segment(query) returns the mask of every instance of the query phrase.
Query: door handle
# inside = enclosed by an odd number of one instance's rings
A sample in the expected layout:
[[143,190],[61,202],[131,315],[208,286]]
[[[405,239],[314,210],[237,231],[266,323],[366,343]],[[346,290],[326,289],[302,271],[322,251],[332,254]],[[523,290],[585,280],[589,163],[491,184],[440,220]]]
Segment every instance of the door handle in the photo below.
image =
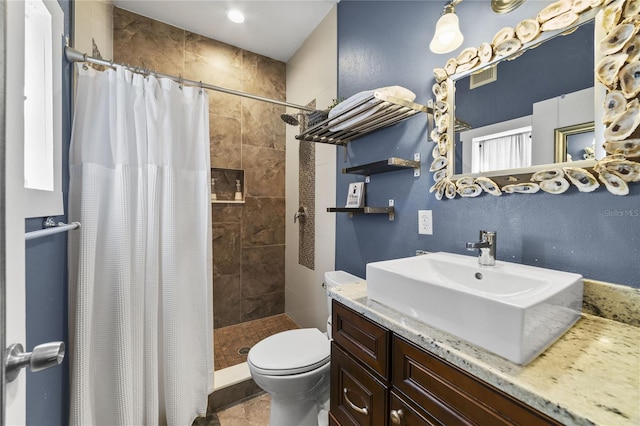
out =
[[29,366],[32,372],[40,371],[61,364],[65,355],[65,343],[60,341],[58,342],[52,342],[41,344],[33,348],[33,352],[24,352],[24,347],[20,344],[13,344],[8,347],[6,352],[5,369],[5,376],[8,382],[15,380],[18,376],[22,368]]

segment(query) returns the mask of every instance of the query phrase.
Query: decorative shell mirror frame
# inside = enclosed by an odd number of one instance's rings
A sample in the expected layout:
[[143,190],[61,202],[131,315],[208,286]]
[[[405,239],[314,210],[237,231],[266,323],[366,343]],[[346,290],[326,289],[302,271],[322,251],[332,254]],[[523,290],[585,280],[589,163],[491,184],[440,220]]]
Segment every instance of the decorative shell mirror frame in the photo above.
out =
[[[540,190],[553,194],[563,193],[573,184],[580,192],[592,192],[602,185],[614,195],[627,195],[630,182],[640,182],[640,0],[561,0],[544,7],[535,18],[522,20],[515,28],[503,28],[496,35],[492,43],[483,43],[477,48],[466,48],[455,58],[449,59],[444,67],[433,69],[436,81],[433,87],[434,98],[434,127],[430,134],[430,139],[436,142],[432,152],[433,158],[430,169],[434,174],[434,184],[430,189],[436,198],[475,197],[485,192],[494,196],[515,193],[535,193]],[[604,110],[602,116],[605,156],[589,168],[570,167],[570,163],[550,166],[525,175],[497,177],[467,175],[456,180],[453,179],[454,143],[454,107],[450,102],[454,97],[454,84],[451,76],[472,72],[500,59],[518,56],[527,48],[536,44],[544,32],[570,32],[580,20],[597,14],[596,25],[604,36],[596,40],[597,58],[595,73],[598,85],[604,85]]]

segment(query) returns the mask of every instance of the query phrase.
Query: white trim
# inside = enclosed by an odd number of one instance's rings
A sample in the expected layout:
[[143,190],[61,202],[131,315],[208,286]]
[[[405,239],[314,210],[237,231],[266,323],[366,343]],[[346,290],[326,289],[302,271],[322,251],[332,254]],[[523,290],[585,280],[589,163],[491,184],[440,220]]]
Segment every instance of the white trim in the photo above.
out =
[[217,391],[245,381],[250,379],[251,377],[250,371],[246,362],[243,363],[224,368],[214,372],[214,391]]

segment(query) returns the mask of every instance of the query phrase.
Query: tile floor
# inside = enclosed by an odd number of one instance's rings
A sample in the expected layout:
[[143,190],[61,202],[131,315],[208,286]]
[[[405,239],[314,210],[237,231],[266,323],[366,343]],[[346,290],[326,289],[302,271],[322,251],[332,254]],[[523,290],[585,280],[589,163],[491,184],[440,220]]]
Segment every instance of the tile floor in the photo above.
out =
[[261,395],[227,408],[203,418],[197,419],[192,426],[265,426],[269,425],[269,412],[270,398],[268,394],[261,394]]
[[[281,314],[235,325],[219,328],[214,330],[214,370],[218,370],[241,363],[246,361],[248,349],[256,343],[269,336],[285,330],[301,328],[285,314]],[[246,352],[241,350],[247,348]]]

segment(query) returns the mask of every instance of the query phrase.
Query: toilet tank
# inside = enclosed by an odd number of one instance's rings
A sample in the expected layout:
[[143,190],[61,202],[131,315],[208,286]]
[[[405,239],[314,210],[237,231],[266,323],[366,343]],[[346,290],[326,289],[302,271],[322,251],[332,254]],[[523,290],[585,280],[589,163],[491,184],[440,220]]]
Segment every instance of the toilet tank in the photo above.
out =
[[[364,279],[351,274],[344,271],[333,271],[325,272],[324,277],[324,285],[325,289],[345,284],[354,283],[360,281],[364,281]],[[329,296],[328,292],[326,292],[327,302],[329,317],[327,324],[327,331],[330,332],[331,328],[331,299]]]

